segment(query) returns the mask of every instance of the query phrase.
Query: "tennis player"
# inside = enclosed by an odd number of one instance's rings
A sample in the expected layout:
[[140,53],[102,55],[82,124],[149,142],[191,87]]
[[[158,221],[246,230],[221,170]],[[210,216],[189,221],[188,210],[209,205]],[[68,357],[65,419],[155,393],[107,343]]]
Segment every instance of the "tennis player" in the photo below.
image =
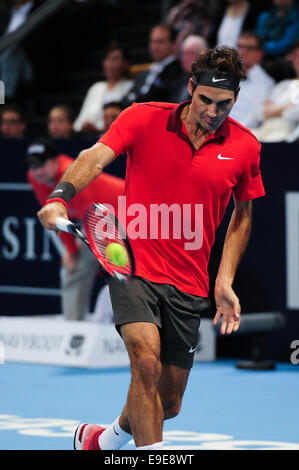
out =
[[[126,403],[120,416],[106,429],[90,424],[81,424],[76,431],[74,443],[77,450],[119,449],[133,437],[137,449],[162,449],[163,420],[174,417],[179,413],[196,346],[201,313],[209,306],[209,282],[207,268],[216,230],[222,219],[232,194],[235,205],[228,228],[216,281],[214,294],[217,308],[214,325],[221,319],[221,334],[229,334],[238,329],[240,322],[240,302],[232,287],[238,264],[248,242],[251,230],[252,200],[265,195],[259,167],[260,145],[250,131],[228,116],[237,98],[240,81],[246,77],[238,52],[234,48],[222,47],[203,51],[192,65],[192,77],[189,82],[190,101],[179,104],[153,102],[135,104],[123,111],[108,131],[95,146],[81,153],[76,161],[64,175],[57,187],[61,198],[44,206],[38,214],[41,222],[47,229],[54,229],[57,216],[66,217],[66,205],[75,194],[87,186],[117,156],[127,151],[128,157],[125,193],[127,206],[127,232],[130,237],[133,208],[142,206],[146,215],[139,221],[151,224],[151,209],[158,206],[172,208],[202,205],[202,245],[195,249],[185,244],[191,240],[184,230],[180,237],[174,236],[175,225],[167,240],[162,233],[165,227],[159,226],[158,236],[151,236],[156,230],[147,229],[147,236],[131,237],[136,264],[136,275],[129,284],[110,279],[109,285],[116,326],[124,341],[129,354],[131,366],[131,380]],[[192,222],[196,222],[196,214],[194,209]]]

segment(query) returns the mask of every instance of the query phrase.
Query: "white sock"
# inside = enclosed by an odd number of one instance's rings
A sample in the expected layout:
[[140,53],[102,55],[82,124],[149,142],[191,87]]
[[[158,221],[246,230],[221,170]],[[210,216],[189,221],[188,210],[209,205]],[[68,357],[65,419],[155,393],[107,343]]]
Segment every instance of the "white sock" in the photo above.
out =
[[136,447],[136,450],[151,450],[149,449],[155,450],[159,450],[163,449],[163,442],[158,442],[150,445],[138,447]]
[[103,433],[99,437],[99,445],[102,450],[116,450],[120,449],[132,439],[133,439],[133,436],[122,429],[119,424],[119,416],[111,425],[107,427]]

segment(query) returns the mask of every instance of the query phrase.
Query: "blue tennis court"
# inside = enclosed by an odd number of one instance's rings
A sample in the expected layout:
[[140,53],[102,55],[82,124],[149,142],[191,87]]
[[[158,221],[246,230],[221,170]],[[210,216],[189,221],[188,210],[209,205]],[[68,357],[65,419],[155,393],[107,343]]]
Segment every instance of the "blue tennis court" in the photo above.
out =
[[[174,419],[165,423],[163,438],[165,449],[202,449],[211,450],[254,449],[299,450],[299,409],[298,404],[299,370],[296,366],[279,363],[274,371],[250,371],[235,369],[235,361],[216,361],[209,363],[196,363],[191,372],[180,415]],[[7,363],[0,366],[0,450],[71,450],[74,430],[80,421],[102,424],[110,423],[121,411],[125,400],[130,378],[129,368],[102,370],[93,370],[37,365]],[[124,449],[135,450],[134,442],[130,442]]]

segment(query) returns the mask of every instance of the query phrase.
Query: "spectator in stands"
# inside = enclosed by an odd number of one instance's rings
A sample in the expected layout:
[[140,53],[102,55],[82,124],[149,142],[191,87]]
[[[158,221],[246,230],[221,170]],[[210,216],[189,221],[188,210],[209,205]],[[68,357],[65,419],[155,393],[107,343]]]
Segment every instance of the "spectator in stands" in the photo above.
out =
[[[95,257],[85,245],[79,242],[70,234],[61,231],[59,235],[66,249],[61,261],[61,269],[60,276],[62,291],[62,312],[66,320],[83,320],[89,309],[90,298],[95,277],[99,269],[99,264]],[[29,168],[27,176],[38,201],[42,206],[68,167],[72,164],[73,159],[66,155],[60,154],[55,145],[47,139],[37,139],[27,149],[27,160]],[[124,180],[103,172],[100,177],[78,194],[68,205],[68,217],[74,221],[81,220],[84,212],[89,204],[96,201],[112,205],[117,210],[118,196],[122,195],[124,190]]]
[[73,127],[73,123],[74,119],[72,110],[69,106],[65,105],[60,105],[52,108],[48,115],[48,132],[49,136],[53,139],[69,139],[74,137],[75,135]]
[[270,58],[284,57],[289,52],[292,45],[299,36],[299,9],[294,0],[273,0],[273,8],[271,10],[261,13],[258,18],[256,31],[264,41],[264,45],[265,55]]
[[129,77],[129,59],[127,51],[120,45],[114,42],[109,45],[107,49],[102,63],[105,80],[97,82],[91,86],[86,96],[79,114],[74,124],[75,131],[87,134],[94,134],[98,135],[104,128],[103,108],[104,104],[113,101],[121,101],[126,95],[134,82]]
[[[0,79],[5,83],[6,101],[15,100],[18,87],[21,82],[25,82],[27,84],[33,81],[33,72],[31,63],[21,44],[16,46],[10,47],[3,52],[1,56],[0,67]],[[0,37],[2,37],[17,30],[27,19],[30,14],[37,6],[38,2],[30,0],[11,0],[12,5],[8,12],[0,18]]]
[[192,34],[201,36],[206,39],[210,31],[212,11],[213,11],[213,1],[197,0],[184,0],[170,9],[166,17],[166,23],[172,26],[172,27],[177,33],[178,54],[180,51],[180,46],[183,40],[188,36]]
[[208,41],[212,46],[219,45],[227,45],[232,47],[236,47],[238,42],[239,37],[242,31],[255,30],[257,18],[260,12],[265,10],[270,4],[271,0],[234,0],[222,1],[224,0],[218,2],[218,8],[217,8],[213,18],[210,33],[208,37]]
[[252,130],[259,140],[263,142],[274,142],[286,140],[289,141],[296,140],[294,132],[299,123],[299,40],[296,40],[288,57],[290,61],[296,76],[294,79],[286,79],[276,84],[269,98],[265,103],[263,109],[263,124],[258,128]]
[[273,78],[268,75],[261,65],[263,57],[263,42],[257,34],[249,31],[241,34],[238,43],[238,48],[247,76],[247,80],[241,83],[238,98],[230,114],[231,117],[239,122],[246,127],[253,128],[259,126],[262,120],[262,110],[264,102],[267,100],[275,84]]
[[183,41],[180,50],[180,54],[179,56],[181,65],[184,72],[182,76],[181,83],[174,92],[170,100],[172,102],[176,102],[178,103],[190,99],[190,96],[188,90],[188,85],[189,79],[191,75],[191,66],[196,57],[207,47],[207,41],[203,37],[196,35],[188,35]]
[[131,105],[134,101],[138,102],[159,101],[169,101],[172,94],[179,82],[183,72],[179,60],[175,54],[176,46],[176,34],[172,27],[166,24],[160,24],[153,27],[150,32],[149,43],[149,52],[153,62],[149,69],[138,74],[132,87],[127,96],[123,101],[125,107]]
[[12,138],[19,139],[25,137],[25,134],[27,126],[26,120],[23,111],[16,105],[11,104],[1,107],[1,115],[0,134],[2,138]]
[[103,116],[104,124],[103,133],[107,132],[109,129],[111,125],[119,115],[124,109],[122,102],[108,102],[110,103],[106,103],[103,107]]

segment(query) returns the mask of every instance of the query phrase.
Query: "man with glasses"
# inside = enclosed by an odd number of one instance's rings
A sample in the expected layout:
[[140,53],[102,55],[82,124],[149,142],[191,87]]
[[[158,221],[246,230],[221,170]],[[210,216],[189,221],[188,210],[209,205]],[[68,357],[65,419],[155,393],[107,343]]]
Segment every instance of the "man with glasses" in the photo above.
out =
[[263,57],[263,43],[259,36],[253,32],[245,32],[240,35],[238,42],[238,48],[247,76],[247,80],[241,84],[239,95],[230,116],[246,127],[253,129],[261,123],[262,119],[262,108],[264,103],[268,98],[275,84],[274,79],[262,68],[261,64]]

